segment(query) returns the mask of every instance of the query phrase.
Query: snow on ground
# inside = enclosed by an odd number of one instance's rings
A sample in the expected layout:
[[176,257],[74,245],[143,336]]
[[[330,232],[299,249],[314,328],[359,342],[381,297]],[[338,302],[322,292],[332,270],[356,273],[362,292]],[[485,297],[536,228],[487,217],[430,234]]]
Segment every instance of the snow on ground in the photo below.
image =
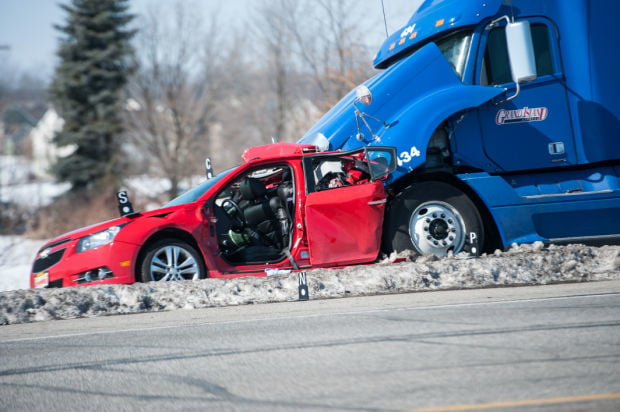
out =
[[[412,292],[433,290],[545,284],[620,279],[620,246],[589,247],[578,245],[544,247],[539,243],[531,245],[515,246],[509,250],[474,259],[461,255],[445,258],[430,256],[415,257],[404,254],[405,260],[392,263],[387,260],[371,265],[362,265],[336,269],[319,269],[306,272],[311,299],[319,299],[366,295]],[[76,288],[8,291],[0,293],[0,324],[7,324],[141,312],[204,308],[217,306],[292,301],[298,299],[298,274],[229,279],[210,279],[182,282],[95,286]],[[8,275],[0,271],[0,276]]]
[[2,200],[20,205],[27,210],[34,211],[42,207],[49,205],[54,198],[67,191],[70,187],[70,183],[57,183],[51,182],[38,181],[34,182],[24,183],[5,187],[3,193]]
[[33,261],[37,251],[47,241],[43,240],[32,240],[17,236],[0,236],[0,292],[4,291],[29,288],[29,276]]
[[27,210],[33,211],[50,203],[52,199],[68,190],[71,185],[68,183],[56,183],[50,180],[33,180],[32,170],[32,162],[27,159],[20,156],[0,156],[0,202],[14,203],[23,207]]
[[[32,163],[28,159],[18,156],[0,156],[0,202],[16,205],[34,214],[39,208],[48,205],[57,197],[71,188],[69,183],[56,183],[52,181],[32,180]],[[45,242],[44,240],[32,240],[16,236],[0,236],[0,292],[19,289],[25,289],[29,287],[29,274],[35,254]],[[166,198],[165,192],[170,188],[169,182],[165,179],[141,175],[127,179],[126,187],[132,200],[140,199],[142,203],[150,201],[146,206],[146,210],[151,210],[162,206],[162,201],[153,201],[153,199]],[[203,181],[205,176],[194,176],[181,182],[181,191],[191,187]],[[109,206],[116,209],[116,203]]]

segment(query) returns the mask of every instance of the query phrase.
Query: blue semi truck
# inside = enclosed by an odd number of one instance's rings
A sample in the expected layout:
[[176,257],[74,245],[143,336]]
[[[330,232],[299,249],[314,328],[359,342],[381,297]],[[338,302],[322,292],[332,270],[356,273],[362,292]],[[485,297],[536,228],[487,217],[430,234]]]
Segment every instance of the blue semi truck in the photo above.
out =
[[383,250],[387,252],[409,249],[440,255],[464,251],[475,255],[519,243],[616,243],[620,238],[620,87],[618,72],[620,65],[620,28],[615,19],[620,15],[620,1],[608,0],[425,0],[404,27],[388,37],[377,53],[373,65],[382,71],[348,94],[304,135],[299,142],[322,145],[330,149],[350,150],[362,146],[395,146],[398,154],[398,168],[386,183],[390,197],[383,228]]

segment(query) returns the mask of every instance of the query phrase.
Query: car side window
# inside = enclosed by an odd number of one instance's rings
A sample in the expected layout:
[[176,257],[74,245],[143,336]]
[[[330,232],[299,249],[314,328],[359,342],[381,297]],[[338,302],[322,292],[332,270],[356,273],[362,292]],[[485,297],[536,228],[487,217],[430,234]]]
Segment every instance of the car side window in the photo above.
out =
[[292,230],[294,222],[294,181],[292,167],[283,163],[254,169],[241,175],[217,194],[214,200],[214,211],[216,218],[216,233],[221,256],[230,263],[237,265],[261,262],[261,263],[277,261],[284,258],[283,250],[290,248]]
[[243,175],[219,192],[215,199],[216,206],[221,206],[225,200],[232,199],[235,203],[244,204],[258,198],[270,198],[278,195],[278,189],[281,193],[284,187],[292,189],[287,189],[287,193],[292,190],[293,184],[291,167],[280,165],[276,165],[253,170]]
[[[498,27],[491,30],[488,34],[486,48],[481,73],[481,85],[498,85],[513,82],[511,72],[507,48],[505,31],[505,27]],[[555,70],[553,62],[549,31],[548,26],[541,23],[532,23],[531,29],[536,65],[537,76],[541,76],[553,74]]]
[[308,186],[308,193],[365,183],[370,181],[370,174],[367,163],[359,159],[348,157],[338,157],[331,156],[322,158],[321,157],[313,158],[306,169],[306,173]]

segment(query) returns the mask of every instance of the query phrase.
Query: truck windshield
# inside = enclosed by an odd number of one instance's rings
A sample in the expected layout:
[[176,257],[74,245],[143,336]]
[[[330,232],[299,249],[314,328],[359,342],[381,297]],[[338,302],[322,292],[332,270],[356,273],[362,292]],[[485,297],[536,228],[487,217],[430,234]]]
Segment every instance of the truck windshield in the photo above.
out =
[[459,31],[449,35],[435,42],[456,73],[462,81],[466,61],[471,43],[472,32],[468,30],[466,31]]

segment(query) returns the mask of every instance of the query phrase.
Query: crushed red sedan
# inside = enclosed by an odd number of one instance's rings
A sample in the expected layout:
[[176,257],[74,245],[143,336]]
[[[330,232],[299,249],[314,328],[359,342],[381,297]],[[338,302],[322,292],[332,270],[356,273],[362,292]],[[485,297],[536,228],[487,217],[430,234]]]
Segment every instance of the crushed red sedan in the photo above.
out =
[[30,287],[55,287],[196,279],[213,277],[264,276],[272,270],[301,270],[310,268],[348,265],[375,261],[379,253],[386,197],[383,181],[395,168],[396,151],[389,147],[368,147],[348,152],[319,152],[315,146],[289,143],[276,143],[249,149],[243,154],[243,164],[214,176],[168,203],[163,208],[143,213],[136,213],[59,236],[41,248],[34,261],[30,282]]

